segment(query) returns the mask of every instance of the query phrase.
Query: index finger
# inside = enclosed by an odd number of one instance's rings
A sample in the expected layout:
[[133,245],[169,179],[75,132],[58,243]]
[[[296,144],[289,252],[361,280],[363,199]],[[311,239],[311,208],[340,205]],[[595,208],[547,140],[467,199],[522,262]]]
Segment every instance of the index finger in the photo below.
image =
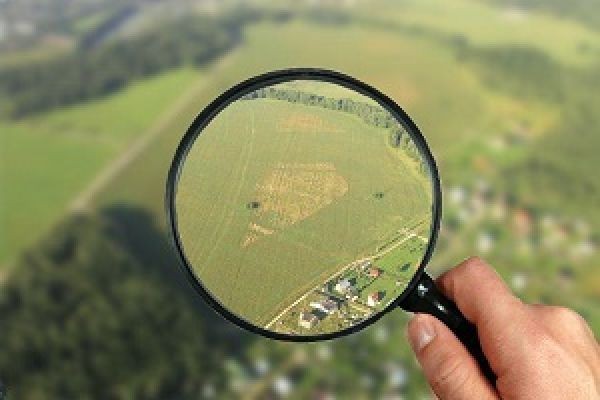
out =
[[436,281],[441,291],[454,302],[468,320],[476,325],[482,346],[484,346],[485,337],[496,337],[510,325],[514,325],[514,321],[524,319],[525,308],[521,301],[512,293],[497,273],[486,263],[478,257],[471,257],[440,276]]

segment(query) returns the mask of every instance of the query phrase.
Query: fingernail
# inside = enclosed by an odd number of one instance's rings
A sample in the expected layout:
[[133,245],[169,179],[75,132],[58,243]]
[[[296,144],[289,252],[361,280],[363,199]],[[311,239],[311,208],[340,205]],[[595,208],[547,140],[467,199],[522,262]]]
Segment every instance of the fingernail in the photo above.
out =
[[412,319],[411,324],[409,331],[409,340],[414,351],[417,352],[421,351],[424,348],[435,338],[435,330],[428,317],[423,315],[418,314]]

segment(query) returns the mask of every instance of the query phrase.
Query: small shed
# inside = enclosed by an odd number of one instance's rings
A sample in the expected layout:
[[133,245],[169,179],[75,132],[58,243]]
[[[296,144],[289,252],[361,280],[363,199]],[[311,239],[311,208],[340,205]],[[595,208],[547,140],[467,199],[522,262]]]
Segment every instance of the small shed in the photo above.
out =
[[367,304],[372,307],[378,305],[381,300],[381,296],[379,292],[374,292],[370,294],[369,293],[367,300]]
[[332,314],[334,312],[338,309],[338,305],[334,300],[330,299],[323,299],[325,300],[311,302],[310,305],[312,308],[320,311],[328,315]]
[[380,276],[381,275],[381,271],[379,268],[375,267],[370,267],[368,271],[368,275],[373,278],[376,278]]

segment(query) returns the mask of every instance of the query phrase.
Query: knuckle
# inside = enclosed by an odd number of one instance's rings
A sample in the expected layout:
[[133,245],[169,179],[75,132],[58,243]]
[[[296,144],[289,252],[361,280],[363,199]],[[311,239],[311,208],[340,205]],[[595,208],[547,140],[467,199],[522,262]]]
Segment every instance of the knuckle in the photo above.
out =
[[470,256],[466,261],[467,264],[481,265],[486,263],[485,262],[481,257],[477,256]]
[[473,256],[464,261],[455,268],[449,271],[450,274],[452,274],[452,278],[456,279],[460,279],[468,276],[473,277],[479,277],[483,273],[485,273],[485,267],[488,265],[482,259],[476,256]]
[[476,271],[480,270],[482,267],[487,266],[486,262],[484,260],[477,256],[472,256],[463,262],[461,266],[463,270],[470,273]]
[[536,353],[540,355],[547,355],[553,353],[557,345],[556,339],[545,329],[539,328],[535,327],[537,328],[530,329],[526,338],[527,343],[527,347],[532,350]]
[[585,321],[581,315],[573,310],[565,307],[559,306],[552,306],[550,309],[552,316],[558,323],[568,325],[573,325],[577,326],[586,325]]

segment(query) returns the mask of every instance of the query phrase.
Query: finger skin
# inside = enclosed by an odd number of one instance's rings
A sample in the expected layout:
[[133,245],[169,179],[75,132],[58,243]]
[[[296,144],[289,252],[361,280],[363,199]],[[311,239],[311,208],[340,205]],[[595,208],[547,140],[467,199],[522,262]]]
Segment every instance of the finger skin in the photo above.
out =
[[[526,333],[532,329],[525,305],[516,297],[512,293],[496,272],[486,263],[475,256],[464,261],[454,268],[443,274],[435,281],[443,293],[453,301],[468,320],[476,325],[479,339],[490,365],[497,375],[512,367],[515,357],[528,346]],[[511,349],[511,351],[496,351],[499,349]]]
[[[495,390],[482,374],[476,362],[461,343],[457,340],[453,333],[442,323],[434,317],[426,314],[417,314],[408,324],[408,336],[414,351],[427,379],[436,395],[441,399],[499,399]],[[424,339],[422,335],[424,331],[429,332]]]
[[568,348],[574,353],[578,354],[580,358],[586,362],[594,376],[600,376],[600,348],[593,332],[583,317],[570,309],[562,307],[534,304],[527,307],[530,309],[531,314],[535,315],[535,320],[548,327],[548,334]]
[[503,317],[512,319],[516,316],[514,311],[521,311],[523,306],[519,299],[513,295],[497,273],[486,263],[478,257],[473,257],[464,261],[457,266],[438,277],[436,282],[445,295],[454,301],[465,317],[478,326],[487,323],[499,322],[496,320]]
[[598,345],[591,330],[583,318],[574,312],[563,307],[537,306],[526,305],[513,295],[492,268],[478,258],[470,258],[437,279],[437,284],[442,292],[454,301],[466,318],[476,325],[479,339],[486,357],[497,376],[495,387],[499,396],[504,399],[599,399],[598,387],[600,362]]

